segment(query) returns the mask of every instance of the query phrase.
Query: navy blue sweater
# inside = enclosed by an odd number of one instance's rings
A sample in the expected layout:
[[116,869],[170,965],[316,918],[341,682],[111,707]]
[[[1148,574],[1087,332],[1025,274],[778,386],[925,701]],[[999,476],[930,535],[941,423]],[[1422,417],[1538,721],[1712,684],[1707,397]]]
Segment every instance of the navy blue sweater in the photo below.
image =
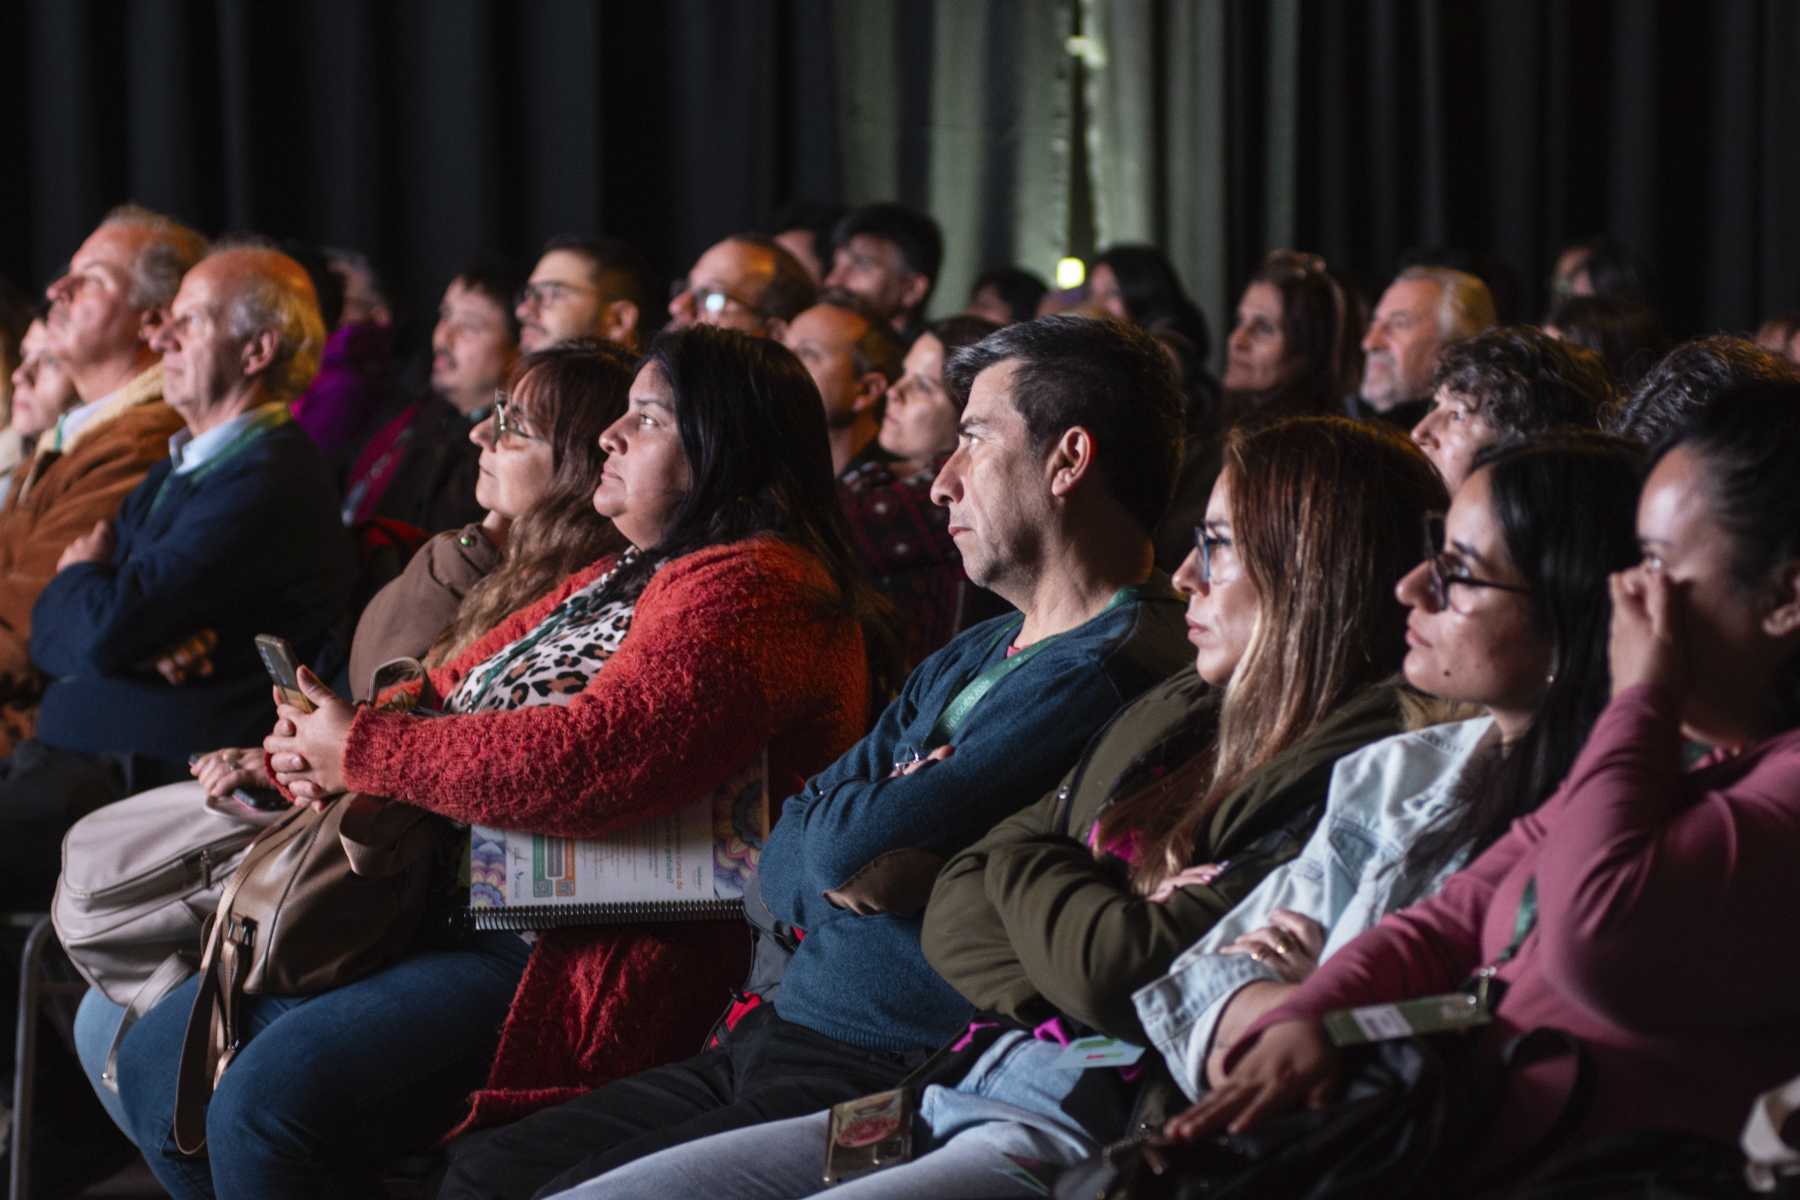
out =
[[[33,606],[31,658],[52,680],[40,707],[36,736],[53,746],[80,751],[137,753],[184,765],[189,754],[227,745],[256,745],[274,720],[268,681],[252,642],[258,632],[287,636],[303,661],[313,661],[344,616],[353,580],[355,554],[337,516],[336,494],[326,464],[303,430],[290,422],[266,431],[229,457],[190,475],[173,475],[169,460],[156,466],[122,504],[115,522],[117,546],[109,562],[74,565],[58,573]],[[219,632],[213,675],[171,687],[148,664],[154,655],[206,627]]]
[[758,875],[762,898],[775,916],[807,931],[784,973],[773,1003],[781,1017],[859,1047],[900,1052],[939,1045],[968,1022],[974,1010],[926,962],[920,947],[921,916],[857,915],[823,897],[881,854],[919,847],[947,857],[968,846],[997,822],[1053,789],[1092,735],[1116,710],[1191,661],[1181,603],[1160,575],[1139,601],[1120,605],[1053,640],[981,698],[951,740],[952,755],[903,778],[889,778],[896,760],[907,750],[925,751],[928,733],[948,702],[987,665],[1001,658],[1023,619],[1016,614],[977,624],[921,663],[867,736],[786,802],[761,858]]

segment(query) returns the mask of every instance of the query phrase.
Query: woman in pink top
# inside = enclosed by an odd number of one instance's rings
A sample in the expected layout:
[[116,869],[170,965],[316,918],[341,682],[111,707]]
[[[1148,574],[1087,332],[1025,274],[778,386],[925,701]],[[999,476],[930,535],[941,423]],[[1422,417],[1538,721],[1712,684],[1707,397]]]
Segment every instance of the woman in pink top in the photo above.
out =
[[[1477,1032],[1478,1061],[1496,1068],[1503,1043],[1539,1025],[1565,1030],[1586,1047],[1594,1085],[1576,1139],[1650,1127],[1734,1139],[1758,1093],[1800,1072],[1800,969],[1792,952],[1793,915],[1800,907],[1800,482],[1800,387],[1758,384],[1721,399],[1660,454],[1639,498],[1640,565],[1612,577],[1612,700],[1559,792],[1426,902],[1393,915],[1330,959],[1283,1005],[1252,1026],[1228,1055],[1226,1082],[1167,1127],[1175,1139],[1249,1129],[1269,1115],[1330,1100],[1341,1064],[1320,1023],[1330,1010],[1453,991],[1511,943],[1528,881],[1535,881],[1537,923],[1497,976],[1505,986],[1491,1024]],[[1572,1083],[1572,1061],[1566,1056],[1508,1072],[1495,1124],[1462,1160],[1477,1178],[1531,1146],[1562,1109]],[[1683,737],[1714,749],[1695,769],[1683,769]]]

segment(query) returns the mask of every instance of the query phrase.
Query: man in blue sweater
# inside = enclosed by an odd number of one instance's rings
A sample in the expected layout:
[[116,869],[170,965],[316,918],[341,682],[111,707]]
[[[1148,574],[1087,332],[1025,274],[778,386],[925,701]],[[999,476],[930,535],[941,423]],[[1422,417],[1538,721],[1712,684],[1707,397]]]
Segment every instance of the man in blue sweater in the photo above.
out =
[[1159,345],[1140,332],[1106,322],[1053,316],[998,332],[952,360],[950,383],[966,396],[958,447],[933,485],[971,580],[1012,602],[1020,612],[975,626],[923,662],[866,738],[786,801],[762,857],[749,915],[758,932],[757,966],[729,1030],[697,1057],[601,1087],[575,1101],[455,1142],[443,1196],[523,1197],[554,1192],[651,1152],[744,1125],[815,1112],[834,1103],[889,1088],[967,1025],[973,1009],[924,961],[919,922],[937,867],[997,822],[1054,787],[1091,735],[1119,708],[1191,661],[1180,599],[1153,566],[1150,534],[1170,494],[1180,446],[1179,398]]
[[[353,574],[353,552],[338,520],[329,469],[287,411],[316,369],[324,334],[311,283],[297,262],[271,249],[240,247],[214,251],[187,272],[151,347],[162,356],[164,398],[185,424],[170,440],[170,453],[123,502],[115,520],[103,520],[68,546],[33,609],[29,649],[32,661],[52,680],[41,702],[36,733],[0,765],[1,902],[43,904],[55,879],[61,835],[79,815],[124,794],[185,776],[188,755],[222,746],[256,744],[272,721],[267,681],[251,640],[260,631],[285,635],[305,657],[315,655],[344,616]],[[153,665],[161,652],[203,629],[218,631],[209,674],[172,684]]]

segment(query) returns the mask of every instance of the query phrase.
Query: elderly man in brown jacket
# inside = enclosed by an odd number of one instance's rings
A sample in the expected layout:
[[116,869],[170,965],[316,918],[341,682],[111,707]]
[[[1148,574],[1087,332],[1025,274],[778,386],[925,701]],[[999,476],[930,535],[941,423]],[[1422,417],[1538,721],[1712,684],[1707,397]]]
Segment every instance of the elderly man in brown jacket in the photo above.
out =
[[32,607],[68,545],[114,515],[121,501],[168,452],[170,437],[184,426],[180,417],[162,401],[161,364],[139,335],[172,300],[185,272],[201,258],[207,246],[201,235],[159,214],[131,206],[113,210],[75,252],[66,273],[49,286],[48,343],[71,377],[80,402],[40,438],[35,457],[21,469],[0,510],[0,758],[29,733],[42,683],[27,654]]

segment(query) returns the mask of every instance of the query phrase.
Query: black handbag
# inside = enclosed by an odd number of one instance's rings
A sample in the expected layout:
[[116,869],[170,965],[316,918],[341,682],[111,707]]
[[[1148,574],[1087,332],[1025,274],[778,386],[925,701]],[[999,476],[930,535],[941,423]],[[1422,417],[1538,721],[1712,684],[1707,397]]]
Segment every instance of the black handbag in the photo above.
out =
[[[1469,1148],[1493,1115],[1499,1091],[1477,1087],[1467,1037],[1442,1035],[1397,1039],[1354,1047],[1346,1053],[1346,1086],[1339,1102],[1326,1109],[1296,1111],[1265,1121],[1247,1135],[1225,1134],[1187,1144],[1164,1144],[1154,1133],[1118,1142],[1059,1176],[1053,1195],[1064,1200],[1246,1200],[1253,1197],[1292,1197],[1302,1200],[1379,1196],[1396,1199],[1452,1195],[1450,1179],[1466,1165]],[[1591,1080],[1580,1044],[1559,1030],[1539,1029],[1513,1040],[1502,1056],[1506,1070],[1558,1054],[1574,1055],[1577,1080],[1561,1113],[1535,1145],[1516,1160],[1523,1167],[1563,1141],[1585,1115]]]

